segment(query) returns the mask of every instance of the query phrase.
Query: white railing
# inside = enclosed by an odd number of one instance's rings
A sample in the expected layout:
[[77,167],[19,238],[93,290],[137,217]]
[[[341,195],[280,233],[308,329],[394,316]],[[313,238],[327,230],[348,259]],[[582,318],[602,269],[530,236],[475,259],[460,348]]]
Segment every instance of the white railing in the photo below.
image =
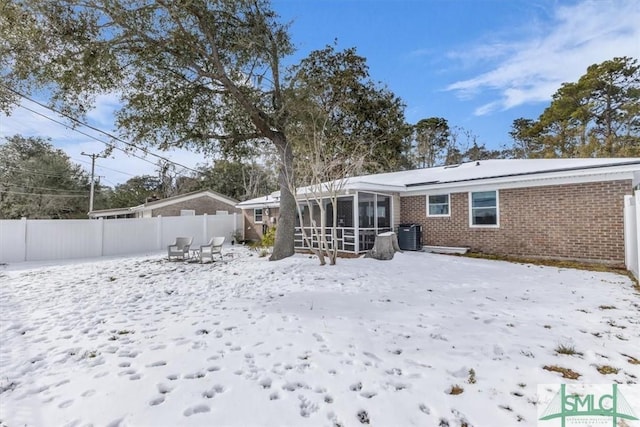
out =
[[148,253],[164,249],[179,236],[193,237],[193,247],[206,243],[213,236],[223,236],[230,242],[235,229],[243,229],[242,216],[238,214],[214,215],[142,218],[137,219],[59,220],[0,220],[0,263],[66,259]]
[[624,225],[625,247],[625,264],[627,269],[633,273],[636,279],[640,280],[640,204],[640,191],[636,191],[634,196],[625,196],[624,205]]
[[[355,235],[355,228],[351,227],[335,227],[336,234],[335,243],[338,251],[349,252],[356,252]],[[319,230],[314,227],[304,227],[304,231],[310,242],[305,241],[301,227],[296,227],[294,237],[294,244],[295,248],[310,249],[309,243],[313,249],[319,247],[319,235],[315,232]],[[326,240],[330,248],[333,248],[334,241],[332,234],[333,229],[328,227],[325,231]]]
[[[335,241],[338,251],[355,253],[358,252],[364,252],[372,248],[377,234],[391,230],[391,228],[360,228],[356,231],[355,227],[335,227]],[[310,243],[312,248],[318,248],[320,237],[318,233],[319,229],[314,227],[304,227],[305,233]],[[294,244],[295,248],[306,249],[310,249],[309,244],[305,241],[301,227],[296,227],[294,237]],[[326,240],[328,244],[329,248],[333,248],[333,229],[328,226],[325,230]],[[356,246],[356,239],[359,244]]]

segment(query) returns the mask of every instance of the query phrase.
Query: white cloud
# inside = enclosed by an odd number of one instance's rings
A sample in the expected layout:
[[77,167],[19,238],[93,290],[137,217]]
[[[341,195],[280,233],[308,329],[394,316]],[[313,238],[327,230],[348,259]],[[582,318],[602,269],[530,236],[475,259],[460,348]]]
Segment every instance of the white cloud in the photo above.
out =
[[477,46],[463,53],[451,52],[448,57],[465,61],[494,59],[491,69],[474,77],[448,85],[447,90],[454,91],[461,98],[472,98],[486,91],[494,91],[497,99],[493,99],[476,109],[475,115],[485,115],[497,110],[505,110],[527,103],[548,101],[563,82],[577,81],[590,65],[621,56],[640,57],[640,9],[636,0],[611,0],[607,1],[584,1],[571,6],[562,6],[553,11],[551,21],[543,23],[536,21],[537,28],[521,39],[508,42],[503,41]]
[[87,118],[92,122],[99,126],[104,126],[110,128],[114,127],[114,113],[121,108],[120,95],[116,93],[110,93],[108,94],[103,94],[98,96],[95,101],[95,107],[87,113]]

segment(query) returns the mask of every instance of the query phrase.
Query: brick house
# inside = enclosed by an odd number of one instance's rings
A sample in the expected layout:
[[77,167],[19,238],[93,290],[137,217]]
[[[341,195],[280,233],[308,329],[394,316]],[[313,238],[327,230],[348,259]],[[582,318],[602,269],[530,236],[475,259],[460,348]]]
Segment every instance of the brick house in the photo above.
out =
[[[481,253],[537,258],[548,258],[612,264],[624,264],[624,196],[633,194],[633,189],[640,184],[640,158],[600,159],[542,159],[486,160],[455,165],[347,178],[336,201],[338,213],[335,242],[341,252],[363,253],[372,247],[376,235],[384,231],[397,230],[400,224],[419,224],[422,230],[422,244],[426,247],[463,247]],[[301,236],[301,227],[310,227],[313,221],[319,225],[319,210],[305,203],[302,218],[298,218],[295,246],[303,249],[306,245]],[[244,211],[245,221],[255,215],[258,199],[237,205]],[[330,200],[324,200],[325,210],[330,213]],[[332,215],[327,214],[327,225],[332,226]]]
[[235,205],[242,211],[244,224],[244,240],[256,241],[261,239],[262,235],[266,232],[268,228],[275,226],[279,212],[279,193],[266,196],[245,201]]
[[175,196],[169,198],[152,201],[137,206],[126,208],[120,208],[101,210],[95,210],[89,213],[89,218],[102,218],[106,219],[119,218],[146,218],[160,216],[175,216],[190,215],[243,213],[241,209],[236,207],[238,201],[210,190],[203,190]]

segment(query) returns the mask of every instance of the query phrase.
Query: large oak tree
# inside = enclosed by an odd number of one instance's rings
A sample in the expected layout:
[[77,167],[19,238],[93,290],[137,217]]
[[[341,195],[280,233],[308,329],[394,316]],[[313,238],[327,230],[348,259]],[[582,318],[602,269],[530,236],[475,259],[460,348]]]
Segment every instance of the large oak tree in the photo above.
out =
[[266,142],[273,145],[280,159],[280,218],[272,259],[280,259],[293,254],[295,200],[285,179],[292,174],[293,152],[286,136],[287,115],[282,87],[281,60],[293,51],[287,31],[266,0],[58,0],[0,0],[0,104],[8,112],[18,101],[17,93],[39,93],[49,95],[51,104],[70,115],[81,117],[88,111],[97,94],[111,92],[121,93],[123,109],[118,111],[118,126],[131,141],[156,145],[162,148],[181,146],[203,151],[222,149],[223,153],[239,150],[247,143]]

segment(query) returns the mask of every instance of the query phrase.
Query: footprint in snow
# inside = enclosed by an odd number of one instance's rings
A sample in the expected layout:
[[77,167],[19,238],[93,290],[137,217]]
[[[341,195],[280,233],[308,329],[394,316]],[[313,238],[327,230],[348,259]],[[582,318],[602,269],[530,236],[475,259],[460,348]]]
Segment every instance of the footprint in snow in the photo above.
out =
[[419,410],[424,413],[428,415],[430,415],[430,410],[428,406],[424,404],[420,404],[419,406]]
[[126,351],[122,351],[122,352],[118,354],[118,357],[122,357],[133,358],[137,357],[137,356],[139,353],[135,351],[130,352]]
[[72,405],[74,401],[71,399],[72,400],[67,400],[59,404],[58,407],[62,409],[66,408]]
[[399,368],[392,368],[385,371],[388,375],[393,375],[402,376],[402,370]]
[[150,364],[146,365],[146,367],[157,367],[164,366],[168,363],[167,362],[162,360],[160,361],[154,362]]
[[197,379],[205,377],[205,373],[201,371],[198,371],[193,373],[185,375],[184,378],[187,379]]
[[352,384],[349,388],[353,391],[360,391],[362,388],[362,383],[360,382]]
[[202,396],[209,399],[212,398],[217,394],[223,393],[225,390],[224,386],[220,385],[221,384],[216,384],[210,389],[203,392]]
[[319,409],[317,404],[312,402],[308,399],[301,395],[298,396],[298,397],[300,401],[300,415],[303,417],[308,418],[311,414],[315,412]]
[[374,354],[366,351],[362,354],[368,357],[377,361],[382,362],[382,359],[381,359]]
[[150,406],[156,406],[164,402],[165,401],[165,397],[163,396],[158,396],[160,397],[153,398],[149,403]]
[[271,379],[267,377],[259,381],[259,385],[262,386],[263,389],[267,389],[271,388],[272,382],[272,380]]
[[202,413],[210,412],[210,408],[208,405],[200,404],[201,405],[196,405],[192,407],[186,409],[183,414],[187,417],[191,416],[195,414]]

